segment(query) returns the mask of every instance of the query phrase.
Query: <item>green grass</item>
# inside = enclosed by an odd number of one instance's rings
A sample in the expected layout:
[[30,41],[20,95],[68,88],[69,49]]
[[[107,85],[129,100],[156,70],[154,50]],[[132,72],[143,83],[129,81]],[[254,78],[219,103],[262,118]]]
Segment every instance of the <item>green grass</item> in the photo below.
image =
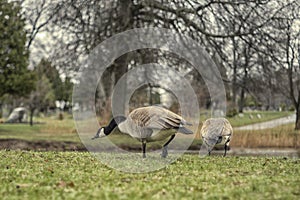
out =
[[0,139],[14,138],[15,139],[22,139],[31,141],[38,140],[61,141],[66,141],[79,142],[80,140],[78,136],[76,131],[75,126],[73,119],[67,118],[69,119],[59,120],[48,118],[43,118],[45,119],[39,120],[41,123],[31,126],[28,124],[0,124]]
[[[262,111],[264,112],[258,111],[254,111],[256,112],[244,112],[243,115],[245,116],[241,117],[239,115],[235,115],[237,116],[231,118],[227,118],[230,122],[233,127],[237,127],[251,124],[263,122],[279,118],[288,116],[294,113],[293,112],[284,111],[286,112],[265,111]],[[262,118],[258,118],[258,115],[262,116],[260,117]]]
[[161,170],[152,173],[138,174],[123,173],[109,168],[88,153],[70,152],[52,152],[0,151],[0,194],[2,199],[125,199],[300,199],[300,160],[280,157],[276,158],[256,157],[222,157],[216,156],[200,158],[196,155],[184,155],[172,164]]
[[[254,111],[248,112],[250,111],[245,111],[244,113],[239,115],[239,114],[233,117],[226,117],[230,122],[233,127],[237,127],[251,124],[263,122],[279,118],[288,116],[293,114],[295,112],[287,111],[280,112],[274,111]],[[203,113],[207,113],[200,116],[200,119],[202,122],[211,117],[211,116],[206,114],[210,113],[208,111]],[[261,118],[257,117],[260,115]]]
[[[42,122],[44,123],[38,124],[33,125],[35,126],[30,126],[27,124],[0,124],[0,139],[18,139],[30,141],[39,141],[43,140],[50,141],[67,141],[80,143],[82,142],[79,137],[76,131],[74,121],[70,119],[66,119],[62,121],[48,118]],[[135,139],[126,134],[122,134],[116,129],[108,136],[111,141],[118,146],[126,148],[127,147],[134,149],[141,148],[141,143]],[[154,143],[150,143],[146,146],[151,149],[155,148],[156,149],[161,148],[163,142],[158,142]],[[193,146],[201,145],[199,139],[197,139],[193,142]],[[95,135],[93,134],[88,137],[86,143],[91,143],[90,139]],[[95,144],[99,143],[102,139],[97,139],[99,140],[95,140]]]

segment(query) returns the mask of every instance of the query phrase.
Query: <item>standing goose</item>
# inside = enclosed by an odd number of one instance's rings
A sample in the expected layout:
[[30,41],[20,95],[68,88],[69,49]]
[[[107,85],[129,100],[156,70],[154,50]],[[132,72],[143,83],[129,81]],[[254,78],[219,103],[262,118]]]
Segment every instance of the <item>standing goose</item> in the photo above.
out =
[[146,156],[146,143],[151,142],[163,140],[169,137],[169,139],[163,146],[161,155],[163,158],[167,157],[168,153],[167,149],[168,145],[174,138],[176,133],[179,132],[185,134],[192,134],[192,131],[184,127],[184,125],[192,125],[189,123],[180,116],[164,108],[156,106],[150,106],[148,107],[144,107],[138,108],[134,110],[129,114],[127,118],[123,116],[117,116],[111,120],[108,126],[100,128],[92,139],[104,137],[110,134],[117,125],[119,129],[122,133],[128,134],[132,137],[138,140],[142,143],[143,158],[147,157]]
[[223,156],[225,157],[229,146],[229,143],[233,133],[233,130],[231,125],[227,119],[223,118],[210,118],[205,121],[202,127],[200,132],[202,137],[203,143],[208,151],[209,156],[214,146],[219,143],[223,143],[224,141],[224,149],[225,151]]

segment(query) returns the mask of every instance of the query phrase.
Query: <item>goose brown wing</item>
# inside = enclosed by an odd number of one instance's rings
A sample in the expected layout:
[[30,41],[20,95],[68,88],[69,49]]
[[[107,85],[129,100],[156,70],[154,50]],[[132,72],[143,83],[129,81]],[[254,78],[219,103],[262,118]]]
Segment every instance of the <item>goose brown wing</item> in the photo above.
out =
[[222,132],[222,136],[228,136],[233,134],[233,129],[230,123],[227,119],[224,119],[224,128]]
[[231,135],[232,133],[232,128],[230,124],[226,119],[222,118],[217,118],[213,119],[213,118],[205,121],[201,129],[201,135],[205,138],[216,139],[220,137],[221,136]]
[[159,107],[155,106],[152,106],[148,107],[144,107],[136,109],[129,114],[129,118],[137,125],[141,127],[153,129],[177,129],[182,126],[186,124],[188,124],[182,117],[166,109]]
[[202,128],[201,130],[201,134],[204,138],[208,138],[215,139],[221,136],[222,131],[223,127],[222,125],[218,123],[214,123],[213,125],[210,125],[206,123],[204,123]]

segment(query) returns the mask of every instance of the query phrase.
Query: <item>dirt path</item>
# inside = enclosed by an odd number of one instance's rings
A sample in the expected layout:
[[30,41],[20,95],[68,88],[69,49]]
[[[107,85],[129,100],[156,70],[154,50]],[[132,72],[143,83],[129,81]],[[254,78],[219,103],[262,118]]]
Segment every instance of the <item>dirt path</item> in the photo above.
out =
[[73,142],[63,141],[46,141],[42,140],[36,141],[30,141],[19,139],[0,139],[0,150],[4,149],[9,150],[23,150],[44,151],[86,151],[86,149],[82,144]]
[[277,119],[272,120],[270,121],[258,123],[244,126],[240,127],[234,128],[236,130],[259,130],[263,129],[272,128],[278,126],[295,122],[296,118],[296,114],[294,114],[289,116]]
[[[291,148],[231,148],[227,153],[228,156],[254,156],[275,157],[273,156],[278,157],[276,156],[282,157],[299,158],[300,156],[300,150]],[[213,151],[212,152],[212,156],[219,155],[217,156],[222,156],[224,152],[223,150],[218,150],[220,151],[215,150]],[[199,151],[195,150],[189,150],[185,152],[191,154],[199,154]]]

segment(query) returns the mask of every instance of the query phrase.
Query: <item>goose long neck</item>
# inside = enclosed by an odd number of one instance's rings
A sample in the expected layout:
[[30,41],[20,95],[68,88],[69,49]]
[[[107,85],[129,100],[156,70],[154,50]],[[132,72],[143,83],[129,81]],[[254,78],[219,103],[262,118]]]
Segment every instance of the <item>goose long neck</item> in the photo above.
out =
[[120,124],[126,120],[127,119],[123,116],[116,116],[116,117],[112,119],[108,125],[109,126],[104,127],[104,131],[105,135],[109,135],[115,128],[116,126],[117,128],[118,124]]

